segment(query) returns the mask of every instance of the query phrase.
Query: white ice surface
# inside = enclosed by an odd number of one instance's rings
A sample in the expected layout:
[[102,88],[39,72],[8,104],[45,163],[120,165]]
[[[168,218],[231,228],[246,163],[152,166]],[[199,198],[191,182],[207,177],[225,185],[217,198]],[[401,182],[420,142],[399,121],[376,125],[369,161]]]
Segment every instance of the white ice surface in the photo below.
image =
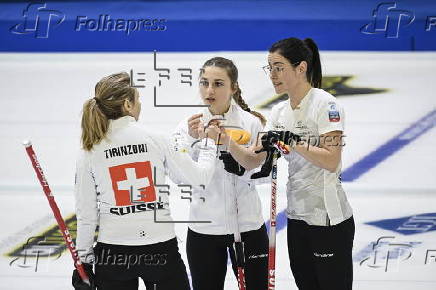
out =
[[[114,72],[133,69],[147,73],[146,88],[140,90],[142,97],[142,113],[140,122],[156,131],[170,132],[182,118],[195,112],[196,108],[153,108],[153,85],[158,81],[153,71],[153,54],[130,53],[126,54],[0,54],[0,157],[0,217],[2,229],[0,233],[0,289],[69,289],[72,266],[71,259],[66,251],[59,259],[41,260],[35,273],[34,260],[28,259],[27,268],[4,255],[15,247],[54,224],[47,202],[40,189],[21,142],[25,138],[31,139],[63,215],[68,216],[74,212],[72,190],[75,157],[79,144],[81,107],[92,91],[93,86],[101,77]],[[354,211],[356,224],[355,253],[382,236],[395,236],[396,240],[406,242],[414,241],[422,243],[414,249],[411,258],[386,272],[380,268],[372,268],[367,265],[354,264],[354,289],[363,290],[369,289],[424,290],[436,289],[436,261],[425,263],[425,250],[436,249],[436,231],[406,236],[364,224],[376,220],[426,213],[436,212],[436,129],[433,128],[352,183],[344,184]],[[396,135],[436,107],[434,72],[436,65],[436,53],[384,53],[322,52],[324,75],[354,75],[349,86],[388,89],[386,93],[340,97],[346,111],[346,144],[343,155],[343,169],[347,168]],[[217,55],[233,58],[238,66],[244,99],[253,107],[273,95],[273,91],[261,68],[266,62],[266,53],[219,52],[215,53],[158,53],[158,66],[171,68],[171,80],[159,89],[158,104],[199,104],[196,82],[198,68],[207,58]],[[296,289],[288,264],[285,229],[277,234],[277,289]],[[171,206],[175,220],[187,218],[188,202],[172,195]],[[286,180],[286,165],[281,159],[279,167],[279,210],[286,206],[285,186]],[[188,67],[193,69],[193,86],[180,85],[177,68]],[[259,188],[265,220],[269,218],[269,186],[264,184]],[[181,252],[186,262],[185,247],[186,225],[177,224],[176,229],[180,242]],[[237,283],[229,268],[226,281],[226,289],[237,289]]]

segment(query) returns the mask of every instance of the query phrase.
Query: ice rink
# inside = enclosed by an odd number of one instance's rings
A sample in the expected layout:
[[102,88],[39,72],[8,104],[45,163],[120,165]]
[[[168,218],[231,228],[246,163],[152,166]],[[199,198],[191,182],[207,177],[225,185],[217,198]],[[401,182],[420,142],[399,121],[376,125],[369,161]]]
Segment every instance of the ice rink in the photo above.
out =
[[[200,104],[197,84],[198,70],[203,62],[212,56],[223,56],[233,59],[239,69],[243,97],[252,108],[270,101],[274,93],[268,78],[260,68],[266,64],[266,53],[252,52],[212,52],[208,53],[157,53],[157,68],[169,68],[170,79],[162,78],[153,69],[153,53],[84,53],[0,54],[0,177],[0,254],[0,289],[71,289],[72,259],[59,242],[54,219],[21,143],[23,139],[30,138],[65,220],[74,214],[73,190],[75,159],[79,146],[81,108],[84,101],[91,96],[95,84],[102,76],[121,71],[132,72],[136,85],[145,85],[141,88],[142,112],[139,122],[153,130],[169,134],[182,119],[196,112],[199,108],[174,106]],[[353,254],[354,266],[354,290],[436,290],[436,77],[436,53],[321,52],[325,84],[344,106],[346,114],[345,144],[343,151],[343,176],[344,186],[354,211],[356,230]],[[277,238],[277,264],[276,289],[296,289],[289,266],[286,241],[286,225],[280,223]],[[180,189],[171,183],[171,207],[174,220],[186,220],[188,216],[189,202],[181,199]],[[279,160],[278,199],[279,213],[287,206],[285,189],[287,170],[286,161]],[[258,187],[263,204],[265,221],[269,219],[270,187],[266,184]],[[176,224],[180,250],[186,262],[185,248],[186,224]],[[229,266],[225,289],[237,289],[236,280]],[[192,69],[192,87],[187,82],[188,78],[181,75]],[[268,116],[269,107],[258,110]],[[67,224],[75,225],[73,219]]]

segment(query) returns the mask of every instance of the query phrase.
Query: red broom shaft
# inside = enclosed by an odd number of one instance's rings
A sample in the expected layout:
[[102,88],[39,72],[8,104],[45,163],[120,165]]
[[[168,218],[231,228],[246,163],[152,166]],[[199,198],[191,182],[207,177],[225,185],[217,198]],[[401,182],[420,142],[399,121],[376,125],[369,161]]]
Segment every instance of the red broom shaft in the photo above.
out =
[[273,153],[272,175],[271,186],[271,197],[270,220],[269,244],[268,265],[268,290],[275,290],[275,265],[276,243],[276,207],[277,173],[277,151]]
[[238,282],[239,290],[246,290],[245,280],[245,276],[244,269],[243,267],[238,267]]
[[39,163],[30,141],[24,141],[23,144],[30,159],[39,181],[48,200],[50,206],[53,212],[55,218],[59,226],[61,232],[64,238],[66,244],[71,254],[74,261],[74,265],[83,281],[89,285],[90,284],[88,275],[86,273],[83,266],[80,261],[73,240],[63,219],[59,209],[52,194],[48,183],[45,177],[42,169]]

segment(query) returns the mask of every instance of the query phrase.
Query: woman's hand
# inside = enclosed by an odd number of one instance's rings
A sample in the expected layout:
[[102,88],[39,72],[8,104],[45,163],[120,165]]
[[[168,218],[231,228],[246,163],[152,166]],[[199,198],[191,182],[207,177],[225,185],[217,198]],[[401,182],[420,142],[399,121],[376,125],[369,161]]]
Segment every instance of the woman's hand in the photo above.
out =
[[224,127],[220,127],[220,134],[221,132],[219,143],[222,144],[227,145],[225,146],[230,146],[231,138],[226,132]]
[[205,137],[207,136],[209,138],[214,140],[216,144],[217,142],[218,144],[218,138],[221,132],[219,127],[215,124],[213,124],[211,125],[205,129]]
[[202,129],[203,131],[203,124],[201,121],[202,114],[195,114],[188,119],[188,134],[192,137],[196,139],[200,138],[199,133]]

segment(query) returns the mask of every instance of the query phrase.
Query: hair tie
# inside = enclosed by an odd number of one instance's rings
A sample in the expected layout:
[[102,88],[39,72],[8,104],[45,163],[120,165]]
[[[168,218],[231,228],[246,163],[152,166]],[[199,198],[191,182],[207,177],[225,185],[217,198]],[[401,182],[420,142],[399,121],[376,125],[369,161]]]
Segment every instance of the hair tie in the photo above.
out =
[[100,100],[96,97],[93,97],[93,98],[97,104],[98,104]]
[[248,106],[245,110],[245,111],[250,112],[251,112],[251,110]]

